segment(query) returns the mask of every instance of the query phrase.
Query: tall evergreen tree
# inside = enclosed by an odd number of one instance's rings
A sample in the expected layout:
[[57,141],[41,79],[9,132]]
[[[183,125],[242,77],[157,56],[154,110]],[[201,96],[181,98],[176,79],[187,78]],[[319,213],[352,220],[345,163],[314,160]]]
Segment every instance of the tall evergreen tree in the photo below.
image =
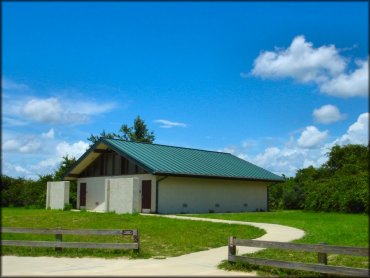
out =
[[119,131],[121,134],[111,133],[106,133],[104,129],[99,135],[91,135],[88,139],[93,144],[99,140],[100,138],[117,139],[136,142],[153,143],[155,139],[154,132],[148,130],[147,126],[143,120],[138,115],[134,121],[134,125],[130,127],[126,124],[122,125]]

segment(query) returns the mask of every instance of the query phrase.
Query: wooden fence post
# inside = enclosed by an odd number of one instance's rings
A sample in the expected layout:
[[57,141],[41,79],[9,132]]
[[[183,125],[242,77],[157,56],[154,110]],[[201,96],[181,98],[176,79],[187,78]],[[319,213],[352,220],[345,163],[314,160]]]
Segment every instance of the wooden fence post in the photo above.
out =
[[229,236],[228,249],[228,255],[231,256],[235,256],[236,254],[236,250],[235,237],[231,236],[230,238]]
[[139,235],[138,230],[133,230],[133,240],[136,244],[137,242],[137,249],[134,250],[135,253],[138,253],[139,251]]
[[[318,263],[321,264],[327,265],[327,253],[324,253],[318,252]],[[326,273],[322,273],[323,277],[327,277],[328,275]],[[325,242],[321,242],[318,244],[326,245],[326,243]]]
[[[55,241],[58,242],[62,242],[63,238],[62,240],[62,234],[57,232],[55,234]],[[62,247],[55,247],[55,251],[61,252],[62,251]],[[56,228],[60,230],[61,229],[60,227]]]
[[[318,263],[321,264],[327,265],[327,253],[324,253],[318,252]],[[318,244],[326,245],[326,243],[322,242],[321,242]]]

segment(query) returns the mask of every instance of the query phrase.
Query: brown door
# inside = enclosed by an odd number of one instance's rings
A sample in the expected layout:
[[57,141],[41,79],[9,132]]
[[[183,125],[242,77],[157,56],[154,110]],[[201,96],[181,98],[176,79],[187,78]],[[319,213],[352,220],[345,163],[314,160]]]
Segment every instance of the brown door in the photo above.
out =
[[150,209],[151,207],[151,180],[146,180],[142,181],[142,209]]
[[81,206],[85,207],[86,205],[86,183],[80,183],[80,206]]

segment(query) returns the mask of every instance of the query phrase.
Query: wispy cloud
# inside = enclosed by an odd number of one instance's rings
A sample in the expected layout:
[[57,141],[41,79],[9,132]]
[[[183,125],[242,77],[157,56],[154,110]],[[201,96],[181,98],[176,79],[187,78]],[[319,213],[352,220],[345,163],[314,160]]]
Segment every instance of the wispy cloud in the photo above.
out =
[[2,80],[2,89],[5,90],[28,90],[31,88],[25,84],[20,83],[12,81],[7,78],[3,77]]
[[157,123],[163,124],[159,127],[164,128],[181,127],[187,127],[187,124],[178,122],[173,122],[168,120],[164,120],[160,119],[161,120],[155,120],[156,124]]
[[48,132],[44,133],[41,134],[42,138],[49,139],[53,139],[55,135],[55,132],[53,128],[51,128]]
[[35,98],[27,101],[19,106],[19,111],[21,115],[36,122],[40,122],[52,124],[78,124],[87,122],[88,118],[86,114],[81,113],[77,111],[70,111],[67,107],[63,107],[63,106],[59,99],[54,97],[45,99]]
[[37,140],[33,139],[9,139],[4,142],[2,147],[4,152],[12,152],[29,153],[33,153],[38,152],[41,148],[41,142]]
[[65,101],[65,105],[68,106],[71,111],[78,111],[78,113],[86,115],[94,115],[106,113],[116,108],[117,107],[116,103],[112,102],[98,102],[82,100],[78,100],[74,101]]
[[10,174],[13,176],[22,176],[28,178],[37,178],[38,176],[32,173],[32,172],[25,168],[17,164],[10,163],[8,162],[4,162],[3,164],[4,168],[3,170],[5,174],[9,175]]
[[28,122],[23,120],[16,119],[9,117],[5,117],[4,115],[3,120],[4,126],[24,126],[28,124]]
[[[367,96],[369,91],[368,86],[368,61],[356,61],[357,68],[351,73],[348,69],[349,59],[340,55],[340,50],[333,45],[325,45],[315,48],[312,42],[307,42],[304,36],[298,36],[293,39],[291,45],[287,48],[277,48],[273,51],[262,51],[255,60],[251,74],[255,76],[267,79],[276,79],[291,78],[300,83],[307,83],[311,82],[317,84],[321,92],[333,96],[344,97]],[[242,73],[241,77],[247,77],[250,75]]]
[[102,114],[109,112],[117,107],[116,103],[112,102],[105,102],[76,98],[55,96],[40,98],[42,97],[31,97],[32,93],[29,93],[30,89],[27,85],[16,83],[8,79],[3,79],[3,87],[7,88],[7,90],[19,90],[20,93],[7,99],[4,111],[8,125],[24,125],[30,122],[36,122],[50,124],[61,124],[74,125],[87,123],[92,116]]

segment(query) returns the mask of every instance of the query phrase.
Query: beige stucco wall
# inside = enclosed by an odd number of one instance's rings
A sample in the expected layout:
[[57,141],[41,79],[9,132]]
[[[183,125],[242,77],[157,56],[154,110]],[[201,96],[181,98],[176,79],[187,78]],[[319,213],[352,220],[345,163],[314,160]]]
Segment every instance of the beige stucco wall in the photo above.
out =
[[140,187],[139,190],[141,196],[141,184],[143,180],[152,180],[152,188],[151,195],[152,193],[151,206],[151,212],[155,212],[156,192],[156,176],[149,174],[138,174],[136,175],[127,175],[115,176],[93,177],[79,178],[77,182],[78,187],[77,190],[77,208],[80,208],[79,200],[80,200],[79,196],[80,188],[79,190],[80,183],[86,183],[86,209],[96,211],[106,211],[105,196],[105,184],[107,179],[114,179],[131,178],[138,177]]
[[267,210],[267,183],[261,182],[215,179],[177,177],[169,177],[159,182],[158,213],[207,213],[212,210],[215,212],[231,212],[254,211],[257,209]]
[[65,204],[69,204],[69,198],[70,182],[68,181],[61,181],[57,182],[47,182],[47,187],[46,204],[46,208],[55,209],[64,209]]

